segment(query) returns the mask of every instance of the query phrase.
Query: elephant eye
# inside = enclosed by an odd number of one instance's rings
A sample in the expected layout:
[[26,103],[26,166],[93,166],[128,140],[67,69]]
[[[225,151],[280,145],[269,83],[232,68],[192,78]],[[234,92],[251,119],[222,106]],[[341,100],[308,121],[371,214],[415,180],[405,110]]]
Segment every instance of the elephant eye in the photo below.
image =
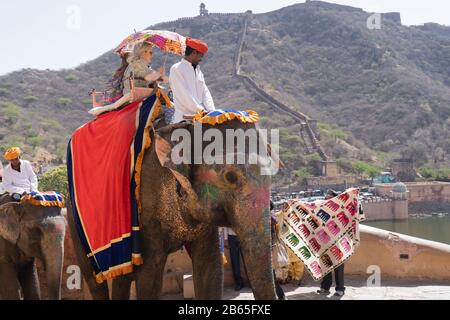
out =
[[236,173],[230,171],[226,173],[225,172],[225,177],[226,181],[232,184],[236,184],[238,180],[238,175],[237,177]]

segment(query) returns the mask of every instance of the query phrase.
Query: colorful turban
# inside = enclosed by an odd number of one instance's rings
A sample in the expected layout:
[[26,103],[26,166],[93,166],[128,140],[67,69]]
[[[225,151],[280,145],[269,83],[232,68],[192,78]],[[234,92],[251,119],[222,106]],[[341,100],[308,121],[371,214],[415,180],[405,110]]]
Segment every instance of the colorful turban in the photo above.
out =
[[11,161],[12,160],[20,157],[21,153],[21,152],[20,148],[16,147],[11,147],[13,148],[10,148],[5,152],[4,157],[7,161]]
[[186,40],[186,44],[187,46],[192,48],[203,54],[206,54],[208,50],[208,45],[204,42],[200,40],[187,37]]

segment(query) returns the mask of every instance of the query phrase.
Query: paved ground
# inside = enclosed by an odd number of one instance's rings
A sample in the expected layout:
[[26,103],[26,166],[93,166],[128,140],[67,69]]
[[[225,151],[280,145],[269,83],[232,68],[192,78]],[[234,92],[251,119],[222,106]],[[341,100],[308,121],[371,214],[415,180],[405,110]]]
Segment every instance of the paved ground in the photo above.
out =
[[[380,287],[368,287],[360,280],[346,278],[346,294],[342,297],[334,297],[334,288],[331,289],[331,293],[327,296],[317,294],[318,283],[310,282],[300,286],[296,286],[292,284],[282,285],[289,300],[322,300],[331,299],[335,300],[339,299],[346,300],[450,300],[450,284],[418,282],[414,283],[407,281],[392,281],[382,282]],[[233,289],[227,288],[224,293],[224,299],[229,300],[253,300],[253,295],[249,288],[245,288],[238,292],[234,291]],[[171,296],[165,296],[164,299],[183,299],[182,295],[173,295]]]

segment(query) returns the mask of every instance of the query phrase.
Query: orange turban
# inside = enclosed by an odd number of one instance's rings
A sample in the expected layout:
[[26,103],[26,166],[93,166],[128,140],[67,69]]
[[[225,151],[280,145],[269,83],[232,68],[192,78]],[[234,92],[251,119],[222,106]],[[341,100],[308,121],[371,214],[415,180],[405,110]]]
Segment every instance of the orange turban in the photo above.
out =
[[11,161],[12,160],[20,157],[21,153],[21,152],[20,148],[16,147],[11,147],[13,148],[10,148],[5,152],[4,157],[7,161]]
[[208,45],[204,42],[200,40],[187,37],[186,40],[186,44],[187,46],[192,48],[203,54],[206,54],[208,50]]

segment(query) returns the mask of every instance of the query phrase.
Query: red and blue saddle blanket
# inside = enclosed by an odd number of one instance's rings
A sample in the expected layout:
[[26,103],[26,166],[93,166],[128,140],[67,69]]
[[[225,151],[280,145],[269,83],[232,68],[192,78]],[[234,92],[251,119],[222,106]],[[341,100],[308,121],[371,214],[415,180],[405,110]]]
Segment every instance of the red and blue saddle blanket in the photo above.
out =
[[140,173],[145,150],[151,146],[149,128],[161,110],[160,93],[158,92],[145,100],[131,103],[122,109],[100,115],[94,120],[78,128],[73,135],[68,145],[67,158],[69,192],[74,220],[84,250],[94,270],[96,281],[99,283],[132,272],[133,266],[143,264],[138,241],[140,228],[139,218],[140,208]]
[[21,199],[21,202],[25,202],[38,206],[50,206],[59,207],[61,208],[65,206],[64,196],[61,194],[57,192],[52,191],[50,192],[32,192],[23,196]]

